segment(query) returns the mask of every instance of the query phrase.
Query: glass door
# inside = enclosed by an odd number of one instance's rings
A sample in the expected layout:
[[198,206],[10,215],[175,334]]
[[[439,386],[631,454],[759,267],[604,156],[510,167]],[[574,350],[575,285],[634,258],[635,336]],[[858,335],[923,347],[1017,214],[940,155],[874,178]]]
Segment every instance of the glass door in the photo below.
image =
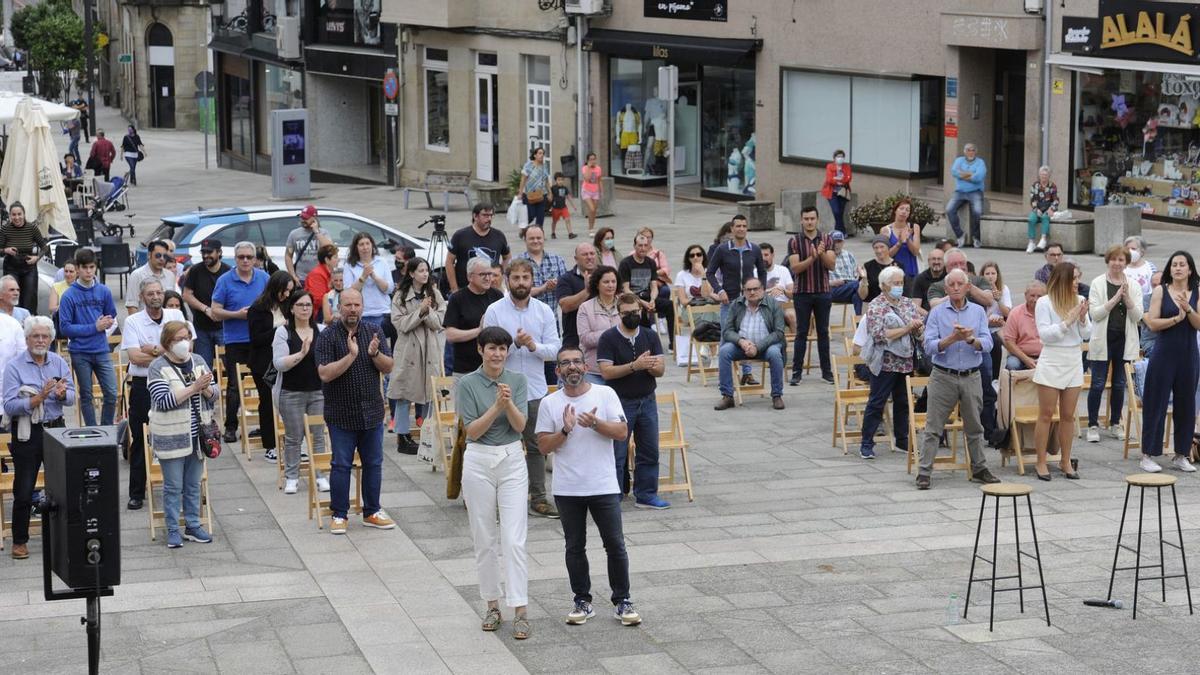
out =
[[498,146],[495,119],[495,74],[476,72],[476,118],[478,122],[476,129],[476,177],[480,180],[491,182],[496,180],[496,150]]
[[699,116],[700,82],[687,82],[678,84],[679,96],[675,103],[674,156],[674,172],[678,183],[697,183],[700,179],[699,165],[700,161],[700,131]]

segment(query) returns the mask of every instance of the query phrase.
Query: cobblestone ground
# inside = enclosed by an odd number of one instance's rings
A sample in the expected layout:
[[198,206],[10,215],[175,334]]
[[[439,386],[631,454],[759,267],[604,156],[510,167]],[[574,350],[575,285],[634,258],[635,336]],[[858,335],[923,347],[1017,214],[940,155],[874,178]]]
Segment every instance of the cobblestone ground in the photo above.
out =
[[[172,551],[149,539],[145,512],[123,514],[123,583],[104,605],[103,672],[573,672],[577,673],[764,672],[1192,672],[1189,649],[1198,621],[1189,614],[1182,580],[1168,581],[1165,603],[1158,585],[1145,584],[1136,622],[1131,619],[1132,572],[1121,573],[1113,595],[1127,604],[1123,611],[1084,607],[1082,599],[1105,596],[1127,475],[1137,469],[1115,440],[1076,445],[1083,480],[1042,483],[1000,465],[997,452],[989,450],[989,465],[1003,480],[1031,484],[1052,626],[1046,626],[1039,592],[1026,593],[1024,615],[1013,592],[997,597],[995,630],[989,633],[986,585],[976,586],[968,619],[952,618],[949,595],[965,596],[980,493],[962,474],[937,473],[930,492],[916,492],[902,455],[882,449],[878,460],[865,462],[830,445],[832,391],[813,370],[799,387],[785,388],[786,411],[772,411],[768,400],[751,397],[743,408],[715,413],[716,387],[684,382],[682,369],[670,368],[659,388],[680,393],[697,500],[673,494],[668,512],[624,511],[634,596],[645,622],[625,629],[603,612],[583,627],[564,625],[570,603],[559,523],[531,517],[529,535],[532,640],[515,643],[507,630],[483,634],[469,532],[462,502],[445,500],[443,474],[387,448],[382,503],[401,527],[388,533],[352,526],[346,537],[333,537],[305,518],[304,493],[288,497],[276,490],[274,465],[230,451],[210,465],[216,542]],[[34,537],[28,562],[0,556],[0,657],[10,670],[74,673],[83,669],[87,641],[78,620],[83,601],[46,603],[41,597],[40,540]],[[204,168],[199,134],[149,131],[141,181],[130,197],[140,233],[148,233],[159,215],[195,207],[265,202],[268,178]],[[662,202],[623,194],[616,217],[605,220],[627,238],[635,225],[651,224],[673,260],[688,242],[706,242],[733,207],[681,202],[673,225]],[[347,207],[410,230],[426,212],[399,208],[399,193],[385,188],[320,185],[313,202]],[[1197,478],[1181,475],[1178,490],[1184,537],[1195,573],[1199,524]],[[998,259],[1016,296],[1041,260],[1022,252],[972,251],[972,260]],[[1150,231],[1152,259],[1160,262],[1175,247],[1195,249],[1200,240],[1193,232]],[[594,592],[603,610],[608,592],[602,548],[594,528],[590,536]],[[1014,573],[1011,514],[1005,508],[1000,535],[1001,574]],[[1099,258],[1078,256],[1088,279],[1103,271]],[[1157,563],[1159,547],[1147,536],[1144,554]],[[101,123],[118,130],[123,122],[104,110]],[[1167,548],[1168,572],[1179,570],[1179,556]],[[850,246],[865,261],[868,245],[858,238]],[[451,213],[451,227],[467,223],[462,209]],[[568,256],[568,242],[550,241],[551,249]],[[779,249],[786,235],[768,235]],[[1026,564],[1026,584],[1036,571]]]

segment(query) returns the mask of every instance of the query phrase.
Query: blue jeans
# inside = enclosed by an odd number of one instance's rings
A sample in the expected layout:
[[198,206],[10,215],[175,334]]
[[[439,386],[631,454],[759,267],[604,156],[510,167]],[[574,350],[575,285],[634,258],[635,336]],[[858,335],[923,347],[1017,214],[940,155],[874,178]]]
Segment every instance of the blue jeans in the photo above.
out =
[[554,500],[559,512],[565,540],[565,556],[570,585],[576,601],[592,601],[589,562],[586,553],[587,524],[586,520],[589,510],[601,537],[607,556],[607,574],[611,591],[610,599],[614,606],[629,597],[630,586],[628,556],[623,539],[621,499],[621,494],[573,496],[555,495]]
[[892,399],[893,432],[896,446],[901,449],[907,449],[909,437],[909,428],[906,380],[909,373],[882,371],[879,374],[871,377],[869,398],[863,416],[861,448],[867,450],[873,450],[875,443],[875,434],[882,420],[884,408],[889,397]]
[[725,342],[719,348],[719,392],[724,396],[732,397],[734,392],[733,384],[732,363],[736,360],[764,360],[768,362],[770,370],[770,389],[772,397],[782,396],[783,386],[783,348],[781,344],[773,344],[764,351],[759,353],[754,357],[748,357],[736,343]]
[[1028,366],[1016,356],[1008,355],[1006,358],[1006,367],[1011,371],[1029,370]]
[[117,386],[112,359],[108,352],[92,353],[77,353],[71,352],[72,366],[78,378],[78,389],[77,394],[85,426],[96,426],[96,418],[92,395],[92,377],[94,373],[103,393],[100,425],[106,426],[112,425],[114,420],[117,396]]
[[997,427],[997,416],[996,405],[998,396],[992,382],[994,375],[992,371],[992,362],[989,354],[983,353],[980,366],[982,397],[982,406],[980,410],[980,421],[983,428],[985,440],[987,439]]
[[858,293],[859,285],[859,280],[855,279],[846,282],[839,286],[831,288],[831,299],[834,304],[852,304],[856,315],[861,316],[862,312],[863,302]]
[[602,376],[597,372],[587,372],[584,377],[589,382],[595,384],[606,385],[606,382]]
[[835,196],[829,199],[828,202],[834,218],[836,230],[843,233],[847,232],[844,220],[844,212],[848,200],[844,198],[835,195]]
[[970,203],[970,229],[972,241],[980,242],[980,224],[983,208],[983,195],[982,191],[963,192],[955,191],[946,206],[947,218],[956,236],[962,237],[963,233],[958,212],[963,202]]
[[[1111,366],[1112,372],[1112,386],[1110,396],[1110,415],[1109,420],[1110,426],[1121,422],[1121,415],[1124,399],[1126,377],[1125,379],[1123,353],[1119,353],[1104,361],[1094,360],[1089,362],[1092,376],[1092,380],[1087,399],[1088,421],[1089,426],[1098,426],[1101,400],[1108,376],[1108,372]],[[1112,343],[1108,343],[1112,352]]]
[[527,215],[528,225],[536,224],[539,226],[543,226],[548,200],[548,194],[543,200],[535,204],[529,204],[526,200]]
[[830,340],[829,325],[832,302],[831,293],[796,293],[793,299],[796,315],[796,334],[793,361],[793,380],[798,380],[802,370],[808,343],[810,319],[815,320],[818,352],[822,377],[828,380],[833,378],[830,353]]
[[200,513],[201,501],[201,483],[204,467],[204,462],[194,451],[181,458],[159,460],[163,478],[163,505],[166,528],[168,532],[177,532],[182,499],[182,508],[187,528],[196,529],[201,527]]
[[630,491],[629,477],[626,467],[630,438],[636,438],[636,451],[633,484],[633,493],[637,501],[647,501],[657,496],[659,473],[659,421],[655,394],[635,399],[620,398],[628,427],[627,440],[614,442],[615,460],[619,486],[623,494]]
[[366,430],[348,430],[329,423],[332,456],[330,478],[330,497],[332,515],[345,519],[349,508],[350,475],[356,449],[362,466],[363,517],[368,517],[381,510],[380,501],[382,466],[382,442],[383,426],[379,425]]
[[415,406],[415,415],[422,418],[426,416],[427,403],[414,403],[404,399],[391,399],[393,407],[392,411],[393,419],[395,420],[394,433],[399,434],[407,434],[411,431],[410,412],[410,408]]
[[195,328],[196,335],[194,352],[205,360],[211,369],[214,363],[216,346],[224,344],[223,332],[220,328],[210,330]]
[[81,160],[79,152],[80,137],[76,136],[69,141],[69,145],[68,152],[75,157],[76,164],[80,164]]
[[[730,296],[730,304],[724,304],[720,305],[720,319],[722,330],[723,332],[727,317],[730,310],[731,304],[736,298]],[[749,364],[745,364],[742,370],[743,374],[747,375],[751,374],[751,368]]]
[[129,167],[129,177],[131,185],[136,185],[137,178],[136,177],[136,166],[139,160],[135,158],[130,157],[126,157],[125,159]]

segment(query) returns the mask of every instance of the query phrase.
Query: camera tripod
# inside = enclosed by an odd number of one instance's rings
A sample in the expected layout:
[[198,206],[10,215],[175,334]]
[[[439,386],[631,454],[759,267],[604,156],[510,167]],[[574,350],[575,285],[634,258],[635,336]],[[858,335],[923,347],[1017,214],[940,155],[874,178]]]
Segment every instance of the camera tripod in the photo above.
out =
[[[445,216],[434,215],[419,225],[418,230],[431,222],[434,226],[434,230],[431,235],[427,251],[427,260],[432,268],[440,253],[442,257],[442,266],[439,271],[432,271],[433,281],[439,284],[447,272],[444,265],[444,259],[450,248],[448,236],[445,225]],[[448,272],[453,274],[453,269]]]

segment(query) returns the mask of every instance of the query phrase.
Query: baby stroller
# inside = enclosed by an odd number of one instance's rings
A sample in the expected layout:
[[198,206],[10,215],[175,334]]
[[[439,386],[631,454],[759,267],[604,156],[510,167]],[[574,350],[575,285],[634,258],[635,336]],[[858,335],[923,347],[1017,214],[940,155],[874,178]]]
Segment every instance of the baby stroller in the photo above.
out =
[[105,219],[105,214],[111,212],[121,212],[127,209],[127,193],[129,189],[128,178],[118,176],[108,182],[95,178],[95,194],[89,215],[96,235],[107,237],[122,237],[125,230],[128,230],[128,236],[134,236],[133,225],[108,224]]

